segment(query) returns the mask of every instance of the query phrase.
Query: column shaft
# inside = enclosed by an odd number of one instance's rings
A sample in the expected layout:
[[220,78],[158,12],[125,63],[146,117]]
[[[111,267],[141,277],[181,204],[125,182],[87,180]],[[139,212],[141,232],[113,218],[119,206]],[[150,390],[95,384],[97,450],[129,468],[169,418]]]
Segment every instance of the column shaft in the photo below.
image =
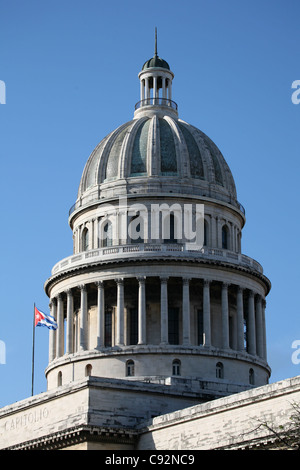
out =
[[190,302],[189,283],[189,279],[183,279],[182,305],[182,313],[183,319],[182,317],[183,327],[183,344],[186,345],[190,345],[191,341],[190,336]]
[[238,287],[237,298],[237,348],[240,352],[244,350],[244,321],[243,300],[243,289],[240,287]]
[[145,282],[145,278],[139,278],[138,280],[139,284],[138,305],[138,344],[146,344],[146,301]]
[[58,324],[57,332],[56,341],[57,339],[56,346],[56,355],[57,357],[61,357],[64,353],[64,321],[63,302],[62,295],[58,293],[57,300],[57,326]]
[[161,343],[163,344],[167,344],[168,342],[168,293],[167,282],[167,278],[161,278]]
[[97,296],[97,349],[102,349],[105,345],[105,307],[104,286],[102,281],[100,281],[96,283],[98,289]]
[[211,347],[211,324],[210,303],[210,281],[206,280],[204,280],[203,293],[203,337],[204,335],[203,341],[203,345],[207,347]]
[[249,295],[248,304],[248,336],[248,353],[254,355],[256,355],[256,347],[255,326],[255,320],[254,299],[254,293],[251,291]]
[[117,282],[117,317],[116,340],[116,344],[121,346],[124,345],[124,280],[122,279],[118,279]]
[[263,332],[262,311],[262,299],[260,295],[259,294],[256,298],[256,351],[258,356],[262,358],[264,357],[263,344]]
[[[50,330],[49,333],[49,363],[53,361],[55,359],[56,353],[56,342],[57,330]],[[51,299],[49,305],[51,317],[52,315],[55,320],[57,320],[57,312],[56,299]]]
[[[145,99],[148,100],[149,100],[150,96],[149,91],[149,78],[146,78],[145,81]],[[150,103],[145,103],[148,104]]]
[[229,347],[229,318],[228,297],[228,284],[224,283],[222,285],[222,348],[224,349],[228,349]]
[[[156,76],[154,76],[153,79],[153,98],[158,98],[158,87],[157,85],[158,81]],[[153,104],[156,104],[156,100],[154,100]]]
[[80,286],[79,286],[81,293],[80,314],[80,350],[86,350],[87,348],[88,325],[87,316],[87,292],[86,285],[82,285]]
[[265,314],[266,302],[264,298],[262,301],[262,317],[263,335],[263,357],[266,361],[267,359],[267,355],[266,338],[266,323]]
[[162,77],[162,82],[163,98],[165,99],[167,98],[166,87],[166,78],[164,77]]
[[70,288],[67,292],[67,327],[66,348],[66,354],[70,354],[74,352],[74,340],[73,327],[74,305],[72,290]]

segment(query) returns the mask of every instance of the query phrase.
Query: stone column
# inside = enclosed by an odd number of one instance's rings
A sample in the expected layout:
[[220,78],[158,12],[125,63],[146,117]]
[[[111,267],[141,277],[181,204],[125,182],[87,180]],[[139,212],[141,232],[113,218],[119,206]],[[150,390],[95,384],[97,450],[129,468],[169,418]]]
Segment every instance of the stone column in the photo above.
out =
[[162,77],[162,82],[163,98],[165,99],[167,98],[166,87],[166,78],[164,77]]
[[223,282],[222,287],[222,301],[221,299],[222,307],[222,348],[224,349],[228,349],[229,347],[229,318],[228,297],[228,284]]
[[[56,342],[57,330],[51,330],[53,329],[49,330],[49,363],[53,361],[55,359],[56,353]],[[51,316],[56,320],[57,320],[57,312],[56,299],[51,299],[49,304],[50,312]]]
[[88,314],[87,307],[87,292],[86,285],[80,285],[79,288],[81,293],[80,314],[80,350],[82,351],[87,349],[87,330],[88,326],[87,315]]
[[253,291],[250,291],[248,301],[248,352],[249,354],[256,355],[256,346],[255,327],[255,320],[254,299],[254,295]]
[[156,76],[154,76],[153,79],[153,96],[154,100],[153,104],[157,104],[156,100],[158,97],[158,88],[157,83],[158,85],[158,80]]
[[237,295],[237,348],[240,352],[244,350],[244,319],[243,298],[243,289],[239,285]]
[[102,281],[97,281],[96,285],[98,289],[97,300],[97,349],[102,349],[105,345],[105,304],[104,289],[104,285]]
[[203,341],[203,345],[207,347],[211,347],[211,322],[210,301],[210,281],[206,279],[204,280],[203,291],[203,334],[204,336]]
[[[145,100],[149,100],[149,78],[146,78],[145,81]],[[149,104],[147,101],[146,104]]]
[[116,344],[122,346],[124,345],[124,280],[122,279],[118,279],[116,280],[117,284],[117,315],[116,336]]
[[256,327],[256,347],[257,355],[262,358],[263,358],[264,355],[263,350],[263,332],[262,311],[262,299],[260,295],[257,295],[256,300],[256,323],[255,321]]
[[171,102],[172,99],[172,80],[170,79],[168,79],[168,97]]
[[138,344],[146,344],[146,302],[145,281],[146,277],[141,277],[137,279],[139,283],[138,306]]
[[266,338],[266,324],[265,313],[266,303],[265,299],[262,299],[262,317],[263,335],[263,359],[267,360],[267,355]]
[[73,327],[74,305],[72,290],[68,288],[67,293],[67,326],[66,347],[66,353],[71,355],[74,351],[74,340]]
[[167,284],[168,278],[160,278],[161,284],[161,344],[168,344],[168,288]]
[[56,357],[60,357],[63,356],[64,352],[64,320],[63,303],[62,294],[58,294],[57,299],[57,326],[58,324],[56,339]]
[[189,283],[189,279],[184,278],[183,281],[182,303],[182,311],[183,333],[183,345],[190,345],[191,341],[190,336],[190,302]]

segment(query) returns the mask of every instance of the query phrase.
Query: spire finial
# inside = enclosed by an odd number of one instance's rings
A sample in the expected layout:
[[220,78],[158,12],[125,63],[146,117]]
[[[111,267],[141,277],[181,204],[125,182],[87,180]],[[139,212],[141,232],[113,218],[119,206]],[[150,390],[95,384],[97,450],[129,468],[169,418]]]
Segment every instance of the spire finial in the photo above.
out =
[[155,56],[157,56],[157,27],[155,27]]

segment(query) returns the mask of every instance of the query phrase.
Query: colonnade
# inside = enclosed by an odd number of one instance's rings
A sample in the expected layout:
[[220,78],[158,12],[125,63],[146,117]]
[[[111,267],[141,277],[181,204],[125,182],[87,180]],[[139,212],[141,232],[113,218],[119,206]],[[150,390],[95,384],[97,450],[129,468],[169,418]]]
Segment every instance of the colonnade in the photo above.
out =
[[[265,300],[261,295],[243,287],[213,280],[202,279],[202,292],[199,296],[202,300],[202,318],[203,326],[201,334],[200,344],[193,344],[192,338],[190,286],[192,279],[188,278],[182,278],[182,310],[181,335],[183,347],[201,346],[209,348],[216,346],[212,343],[212,305],[220,305],[220,331],[218,335],[221,339],[220,348],[226,350],[246,351],[250,354],[266,360]],[[69,289],[51,299],[50,304],[51,313],[57,321],[59,329],[50,331],[49,350],[49,362],[66,354],[71,354],[78,350],[83,351],[88,350],[88,290],[89,284],[82,284],[77,287],[80,293],[79,317],[79,341],[75,351],[74,328],[74,289]],[[125,321],[124,278],[118,278],[114,280],[117,292],[115,326],[115,346],[122,347],[126,345],[125,334],[126,326]],[[146,277],[142,276],[137,278],[138,286],[138,334],[137,345],[147,345],[146,307],[149,300],[146,295]],[[168,324],[169,307],[168,292],[169,277],[160,277],[160,345],[166,347],[169,343]],[[97,349],[101,350],[106,347],[105,342],[105,281],[99,281],[95,283],[97,290]],[[229,317],[230,317],[229,287],[235,295],[236,303],[234,307],[234,333],[230,335]],[[221,286],[221,303],[216,302],[215,298],[211,296],[211,284],[218,282]],[[64,307],[66,307],[66,326],[64,319]]]
[[149,101],[151,97],[150,94],[150,90],[153,89],[153,98],[159,98],[159,89],[162,89],[162,97],[165,101],[166,99],[172,100],[172,82],[171,78],[169,78],[163,75],[162,76],[151,73],[153,74],[146,76],[141,80],[140,93],[140,97],[141,101],[147,100]]

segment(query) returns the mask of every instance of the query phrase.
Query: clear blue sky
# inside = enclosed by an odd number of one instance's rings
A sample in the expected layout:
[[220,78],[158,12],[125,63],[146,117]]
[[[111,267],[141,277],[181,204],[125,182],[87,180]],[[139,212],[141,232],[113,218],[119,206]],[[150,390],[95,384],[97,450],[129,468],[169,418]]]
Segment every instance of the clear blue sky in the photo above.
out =
[[[6,343],[6,364],[0,364],[0,407],[28,397],[31,392],[32,319],[34,303],[47,312],[49,301],[42,287],[55,263],[72,253],[72,234],[68,224],[68,210],[75,201],[82,170],[91,151],[106,134],[133,117],[134,105],[139,99],[139,72],[143,64],[154,53],[154,28],[158,26],[158,52],[170,65],[174,73],[173,98],[178,104],[180,117],[201,129],[219,146],[233,173],[237,187],[239,201],[245,206],[247,220],[242,239],[243,252],[259,261],[273,284],[267,300],[268,359],[272,369],[271,382],[300,374],[300,366],[291,362],[293,340],[300,340],[299,273],[299,175],[300,105],[291,103],[292,81],[300,79],[299,54],[300,32],[299,26],[300,4],[298,0],[184,0],[121,1],[83,0],[0,0],[0,79],[6,83],[6,105],[0,105],[1,272],[0,339]],[[46,390],[44,372],[48,358],[48,329],[38,328],[36,334],[35,394]]]

